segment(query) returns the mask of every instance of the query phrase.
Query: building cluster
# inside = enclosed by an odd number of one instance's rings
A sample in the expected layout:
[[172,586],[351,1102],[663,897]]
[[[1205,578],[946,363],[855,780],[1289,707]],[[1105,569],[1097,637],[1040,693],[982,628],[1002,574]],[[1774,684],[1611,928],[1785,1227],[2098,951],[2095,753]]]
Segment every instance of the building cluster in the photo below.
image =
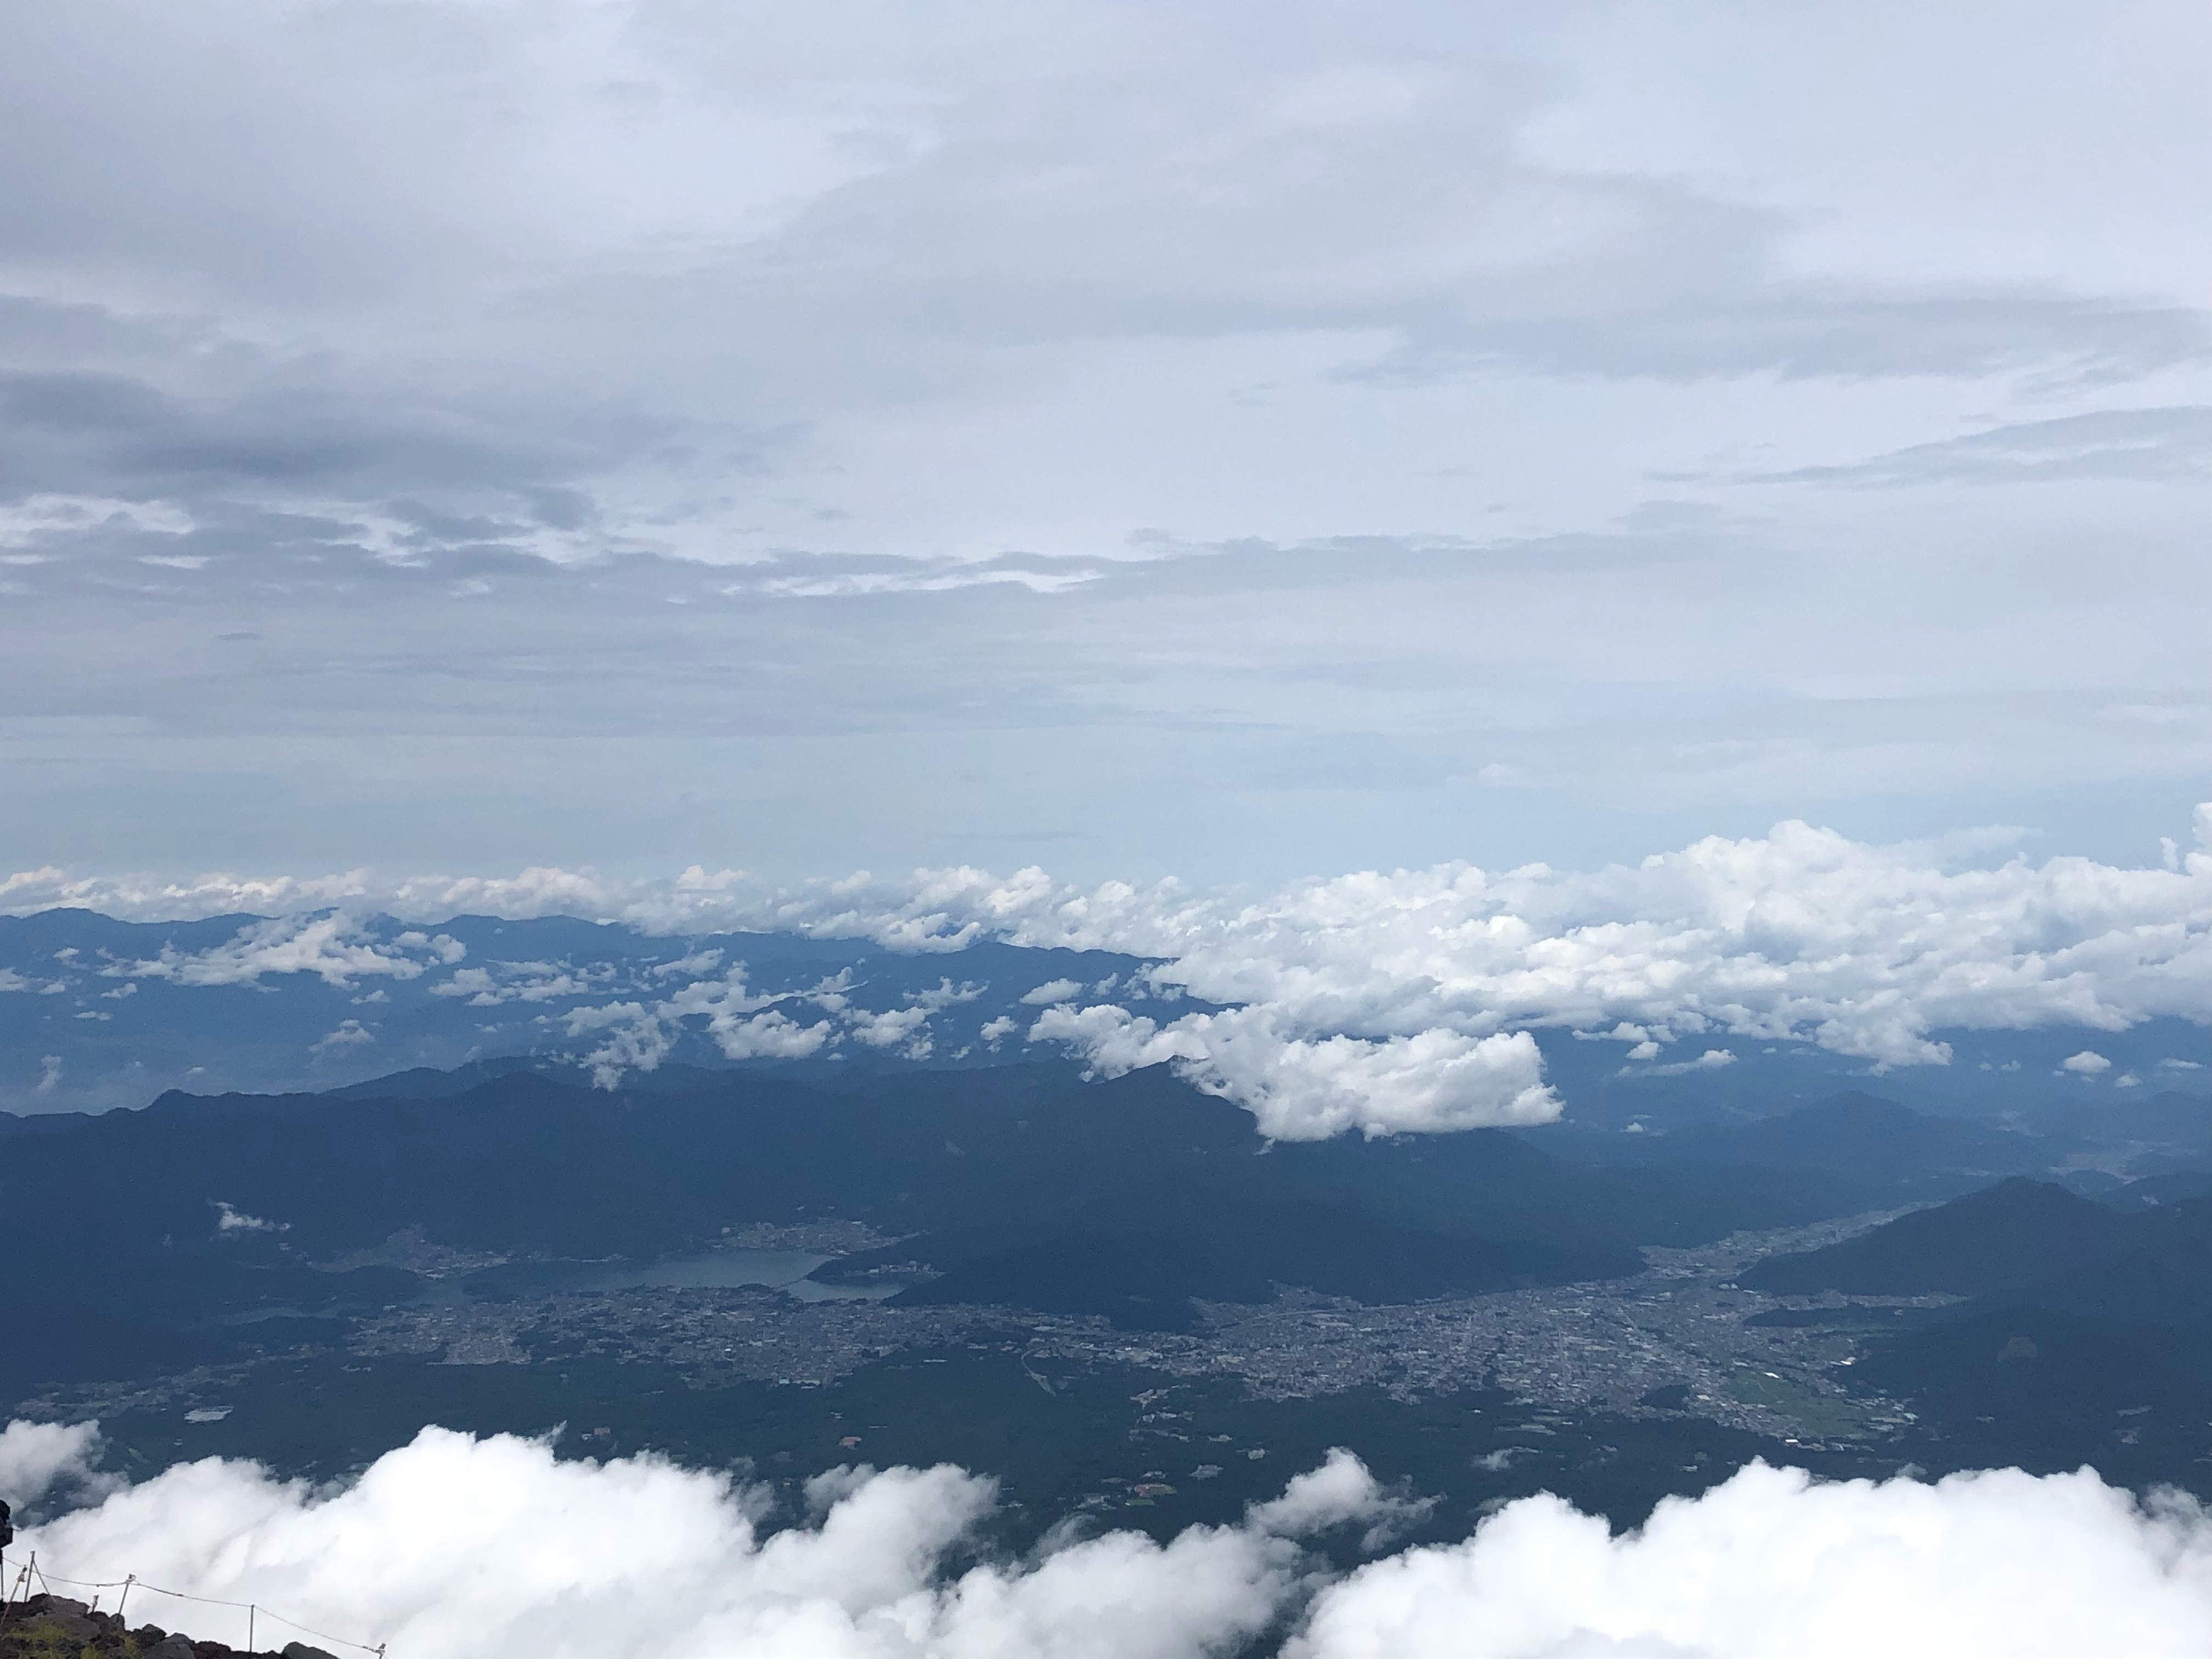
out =
[[1856,1355],[1850,1337],[1821,1328],[1748,1325],[1746,1318],[1782,1304],[1738,1286],[1734,1275],[1762,1255],[1828,1244],[1881,1218],[1871,1217],[1732,1238],[1694,1249],[1647,1249],[1647,1271],[1626,1279],[1522,1289],[1392,1306],[1369,1306],[1287,1288],[1271,1304],[1208,1304],[1200,1330],[1133,1334],[1098,1320],[981,1307],[898,1308],[868,1300],[800,1302],[765,1288],[646,1288],[398,1307],[361,1322],[352,1342],[357,1354],[435,1353],[448,1364],[525,1363],[578,1355],[649,1361],[672,1367],[701,1388],[747,1381],[818,1387],[902,1350],[945,1347],[989,1337],[1018,1342],[1031,1376],[1049,1391],[1046,1370],[1109,1365],[1145,1368],[1183,1379],[1232,1379],[1261,1399],[1312,1397],[1371,1386],[1403,1400],[1493,1386],[1548,1410],[1674,1411],[1787,1441],[1855,1440],[1895,1426],[1902,1414],[1842,1385]]

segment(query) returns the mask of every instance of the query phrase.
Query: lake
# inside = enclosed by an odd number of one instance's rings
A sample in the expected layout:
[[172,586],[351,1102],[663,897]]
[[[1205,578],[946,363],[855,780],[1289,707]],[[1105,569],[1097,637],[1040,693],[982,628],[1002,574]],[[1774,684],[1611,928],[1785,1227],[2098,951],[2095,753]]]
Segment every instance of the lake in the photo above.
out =
[[901,1284],[845,1285],[814,1282],[805,1276],[835,1257],[801,1251],[722,1248],[648,1262],[521,1261],[470,1273],[461,1285],[468,1295],[495,1296],[571,1291],[603,1291],[644,1288],[774,1287],[800,1301],[884,1299],[905,1287]]

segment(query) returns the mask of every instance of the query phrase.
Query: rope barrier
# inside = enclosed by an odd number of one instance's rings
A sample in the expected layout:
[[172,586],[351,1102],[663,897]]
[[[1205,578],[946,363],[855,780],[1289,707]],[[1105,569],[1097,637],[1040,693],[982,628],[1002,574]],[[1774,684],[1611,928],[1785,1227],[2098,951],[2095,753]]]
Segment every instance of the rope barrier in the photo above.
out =
[[110,1589],[137,1589],[197,1604],[246,1609],[249,1613],[249,1644],[253,1617],[267,1617],[287,1627],[325,1642],[331,1642],[383,1658],[386,1644],[368,1644],[323,1632],[250,1602],[198,1595],[160,1587],[131,1574],[120,1581],[82,1581],[45,1571],[34,1553],[18,1575],[18,1583],[26,1584],[33,1576],[52,1594],[55,1583],[75,1588],[96,1590]]

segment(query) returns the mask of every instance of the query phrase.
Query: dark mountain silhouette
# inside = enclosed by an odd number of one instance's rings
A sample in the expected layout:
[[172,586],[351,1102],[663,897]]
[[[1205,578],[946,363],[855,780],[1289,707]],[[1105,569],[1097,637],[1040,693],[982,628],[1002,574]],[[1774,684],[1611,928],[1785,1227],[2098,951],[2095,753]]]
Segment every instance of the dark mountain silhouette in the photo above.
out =
[[1791,1111],[1747,1122],[1698,1125],[1667,1133],[1611,1136],[1589,1149],[1611,1162],[1656,1168],[1741,1166],[1820,1174],[1851,1184],[1871,1208],[1926,1195],[1941,1196],[1986,1181],[1992,1175],[2042,1172],[2065,1156],[2075,1144],[2069,1138],[2020,1133],[1988,1121],[1933,1115],[1886,1099],[1851,1091]]
[[1181,1321],[1191,1298],[1265,1296],[1283,1281],[1376,1300],[1634,1270],[1637,1243],[1683,1243],[1839,1212],[1851,1195],[1820,1176],[1753,1170],[1600,1169],[1562,1160],[1508,1133],[1270,1146],[1246,1113],[1156,1070],[1090,1085],[1063,1064],[869,1074],[832,1086],[752,1072],[675,1072],[613,1093],[501,1061],[474,1075],[402,1074],[386,1096],[165,1096],[146,1109],[76,1119],[7,1139],[12,1271],[0,1284],[0,1306],[41,1335],[0,1351],[0,1377],[26,1381],[125,1374],[143,1364],[216,1363],[228,1345],[277,1340],[283,1324],[215,1324],[243,1313],[304,1317],[404,1299],[417,1281],[392,1267],[326,1272],[331,1258],[416,1227],[441,1244],[530,1257],[651,1259],[702,1247],[734,1224],[848,1218],[903,1239],[894,1253],[944,1273],[930,1293]]
[[2194,1148],[2201,1159],[2199,1167],[2212,1168],[2212,1095],[2168,1091],[2142,1097],[2059,1098],[2020,1113],[2023,1126],[2042,1132],[2073,1135],[2104,1142],[2179,1143]]
[[1970,1301],[1876,1343],[1856,1370],[1858,1383],[1911,1400],[1924,1419],[1961,1449],[1978,1442],[2039,1448],[2043,1467],[2059,1469],[2090,1461],[2111,1471],[2115,1455],[2148,1470],[2199,1454],[2191,1435],[2203,1425],[2204,1401],[2212,1397],[2212,1200],[2197,1200],[2155,1213],[2124,1218],[2138,1230],[2136,1245]]
[[2114,1209],[2047,1183],[2013,1179],[1820,1251],[1772,1257],[1738,1276],[1746,1286],[1783,1292],[1834,1290],[1882,1296],[1950,1291],[1972,1298],[1947,1309],[1781,1309],[1756,1317],[1763,1324],[1893,1326],[1854,1370],[1855,1383],[1911,1401],[1927,1431],[1939,1434],[1955,1457],[1970,1445],[2017,1460],[2021,1446],[2039,1448],[2040,1468],[2063,1468],[2090,1460],[2109,1468],[2114,1456],[2151,1468],[2185,1454],[2212,1389],[2212,1198]]
[[2212,1340],[2197,1332],[2024,1305],[1963,1314],[1881,1342],[1855,1370],[1857,1383],[1911,1400],[1923,1415],[1947,1419],[1953,1432],[1974,1433],[1973,1424],[2001,1423],[2009,1441],[2059,1449],[2051,1466],[2067,1467],[2103,1454],[2130,1424],[2121,1413],[2145,1413],[2164,1421],[2137,1425],[2154,1428],[2191,1419],[2201,1424],[2208,1390],[2212,1390]]
[[2032,1307],[2098,1320],[2212,1330],[2212,1199],[2185,1200],[2132,1217],[2132,1241],[2128,1248],[2058,1268],[2020,1286],[1994,1291],[1976,1304],[1978,1309]]
[[1864,1179],[1899,1180],[1936,1170],[1981,1170],[2011,1173],[2048,1167],[2055,1150],[2045,1141],[1977,1120],[1935,1116],[1886,1099],[1852,1091],[1778,1116],[1740,1126],[1692,1130],[1655,1139],[1656,1161],[1668,1163],[1739,1164],[1824,1170]]
[[2141,1221],[2051,1183],[2014,1177],[1934,1208],[1908,1214],[1865,1234],[1815,1251],[1768,1257],[1738,1276],[1745,1286],[1776,1293],[1808,1294],[1828,1291],[1870,1295],[1913,1296],[1940,1292],[1972,1296],[2020,1285],[2130,1249],[2142,1239]]
[[1188,1328],[1196,1322],[1193,1298],[1246,1303],[1268,1300],[1283,1284],[1378,1303],[1623,1275],[1642,1269],[1641,1255],[1625,1245],[1565,1246],[1405,1225],[1367,1213],[1307,1203],[1238,1203],[1234,1200],[1174,1214],[1109,1214],[1095,1208],[1062,1230],[1026,1229],[1031,1237],[1006,1242],[943,1235],[927,1243],[933,1260],[945,1265],[943,1277],[900,1293],[903,1304],[993,1303],[1074,1313],[1103,1313],[1119,1324],[1139,1328]]
[[2124,1210],[2150,1209],[2184,1200],[2212,1196],[2212,1170],[2179,1170],[2136,1180],[2094,1196],[2109,1206]]

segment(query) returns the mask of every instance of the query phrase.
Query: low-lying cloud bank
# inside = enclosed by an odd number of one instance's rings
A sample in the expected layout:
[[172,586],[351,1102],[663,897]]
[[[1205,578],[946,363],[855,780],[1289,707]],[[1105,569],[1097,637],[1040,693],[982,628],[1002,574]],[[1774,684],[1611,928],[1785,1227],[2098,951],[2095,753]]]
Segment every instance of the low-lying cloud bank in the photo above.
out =
[[[1536,865],[1495,874],[1465,864],[1299,882],[1259,900],[1200,893],[1172,883],[1072,889],[1031,868],[1006,878],[964,866],[882,882],[863,874],[781,890],[695,867],[670,882],[629,882],[544,867],[510,878],[210,878],[183,884],[30,872],[0,881],[0,910],[79,904],[125,917],[171,919],[247,910],[278,917],[215,951],[139,964],[137,972],[186,985],[308,971],[340,983],[382,974],[408,979],[453,963],[452,942],[425,932],[373,945],[350,930],[375,911],[429,925],[462,913],[614,920],[656,934],[756,930],[872,940],[893,951],[952,952],[981,941],[1111,951],[1154,959],[1150,990],[1185,993],[1230,1012],[1138,1009],[1078,988],[1027,1026],[1027,1040],[1064,1044],[1107,1074],[1163,1062],[1252,1110],[1267,1134],[1292,1139],[1539,1121],[1558,1112],[1528,1027],[1565,1027],[1621,1042],[1625,1060],[1678,1067],[1727,1064],[1729,1040],[1806,1043],[1887,1066],[1948,1063],[1941,1029],[2021,1030],[2062,1024],[2115,1031],[2161,1016],[2212,1024],[2212,804],[2197,808],[2194,851],[2169,843],[2161,866],[2127,869],[2074,856],[1990,864],[1990,839],[1877,847],[1793,821],[1758,839],[1712,838],[1628,866],[1575,873]],[[748,1002],[731,973],[708,969],[659,997],[568,1016],[580,1030],[603,1031],[610,1072],[653,1064],[684,1020],[700,1020],[736,1054],[797,1053],[830,1029]],[[882,1043],[915,1040],[904,1024]]]
[[[1290,1659],[1804,1659],[2197,1656],[2212,1648],[2212,1520],[2195,1501],[2170,1494],[2142,1504],[2087,1472],[2037,1479],[2013,1469],[1960,1474],[1936,1482],[1817,1484],[1802,1472],[1753,1465],[1701,1498],[1666,1499],[1643,1529],[1622,1535],[1549,1495],[1511,1503],[1458,1545],[1413,1547],[1334,1576],[1304,1540],[1345,1527],[1377,1550],[1421,1505],[1384,1491],[1343,1451],[1232,1526],[1191,1528],[1164,1546],[1134,1533],[1054,1536],[1027,1559],[951,1565],[994,1504],[993,1483],[951,1467],[833,1471],[809,1484],[810,1516],[777,1524],[768,1492],[653,1458],[560,1462],[544,1443],[428,1429],[342,1488],[277,1481],[251,1462],[188,1463],[25,1533],[43,1568],[82,1580],[122,1577],[269,1607],[316,1629],[386,1644],[407,1659],[470,1659],[495,1652],[604,1659],[682,1654],[698,1659],[1194,1659],[1253,1645]],[[143,1596],[131,1613],[221,1639],[231,1613]],[[87,1428],[70,1431],[80,1464],[95,1449]]]

